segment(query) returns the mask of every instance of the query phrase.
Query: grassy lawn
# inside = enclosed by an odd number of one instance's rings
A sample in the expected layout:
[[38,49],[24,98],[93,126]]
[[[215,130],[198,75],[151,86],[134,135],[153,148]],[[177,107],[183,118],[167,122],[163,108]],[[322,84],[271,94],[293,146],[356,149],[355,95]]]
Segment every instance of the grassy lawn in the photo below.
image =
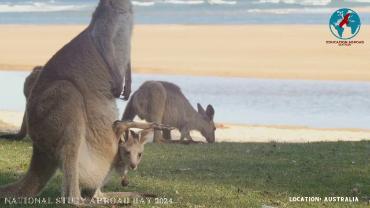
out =
[[[370,196],[370,142],[357,142],[320,143],[304,144],[289,144],[269,143],[265,144],[245,143],[223,143],[208,145],[167,145],[147,144],[143,160],[137,171],[130,173],[130,184],[128,188],[121,188],[119,179],[115,176],[108,184],[104,191],[134,191],[154,193],[161,197],[172,199],[174,203],[170,205],[142,205],[137,207],[196,207],[200,208],[213,207],[260,207],[264,205],[276,207],[368,207],[367,202]],[[31,152],[31,143],[29,139],[21,142],[14,142],[0,141],[0,184],[11,182],[23,175],[28,165]],[[295,196],[317,196],[321,197],[340,196],[357,196],[360,201],[359,203],[318,202],[314,203],[289,202],[289,198]],[[60,193],[61,176],[59,172],[43,192],[41,197],[57,197]]]

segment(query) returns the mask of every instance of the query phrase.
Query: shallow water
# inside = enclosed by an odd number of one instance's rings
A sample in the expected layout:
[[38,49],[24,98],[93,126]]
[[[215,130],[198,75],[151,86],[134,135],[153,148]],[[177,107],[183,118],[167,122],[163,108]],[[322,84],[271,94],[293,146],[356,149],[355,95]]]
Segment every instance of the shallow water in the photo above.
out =
[[[180,76],[161,75],[135,74],[133,78],[133,90],[137,89],[140,84],[147,80],[161,80],[170,81],[178,84],[189,99],[193,106],[198,102],[205,106],[212,103],[216,111],[215,120],[220,122],[259,125],[288,125],[327,128],[355,128],[370,129],[370,82],[321,81],[279,80],[235,78]],[[23,81],[28,72],[0,72],[0,110],[23,111],[25,106],[22,90]],[[125,108],[125,102],[117,101],[121,111]]]
[[[370,0],[344,0],[340,1],[334,0],[133,0],[136,23],[147,24],[328,24],[330,15],[337,9],[345,7],[352,8],[362,8],[370,6]],[[98,0],[0,0],[0,24],[87,24],[90,20],[93,11],[97,4]],[[363,23],[370,24],[370,13],[361,11],[360,15]]]

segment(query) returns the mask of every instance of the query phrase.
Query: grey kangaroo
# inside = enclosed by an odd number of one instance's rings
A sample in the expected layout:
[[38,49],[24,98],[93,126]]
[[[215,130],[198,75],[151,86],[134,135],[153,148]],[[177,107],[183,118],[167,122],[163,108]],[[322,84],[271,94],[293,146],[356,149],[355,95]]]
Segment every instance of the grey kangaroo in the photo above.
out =
[[[166,125],[175,127],[180,130],[181,134],[180,140],[189,139],[187,140],[192,140],[190,133],[191,130],[197,130],[206,138],[207,142],[211,143],[215,142],[215,132],[216,128],[213,121],[215,112],[211,104],[207,106],[206,110],[199,104],[197,105],[198,111],[195,110],[183,94],[178,86],[172,83],[161,81],[147,81],[141,85],[137,91],[133,94],[127,105],[123,115],[122,120],[132,120],[136,116],[149,122],[161,123]],[[169,140],[171,139],[171,131],[167,129],[163,131],[163,137],[160,130],[155,130],[154,135],[154,142],[164,142],[163,138]]]
[[[113,165],[115,171],[120,175],[121,179],[121,185],[125,187],[129,184],[128,177],[127,175],[129,170],[136,170],[142,159],[143,158],[144,146],[149,141],[147,135],[155,129],[171,129],[171,128],[160,124],[152,123],[141,123],[129,121],[121,121],[119,120],[113,123],[113,130],[115,133],[115,137],[119,144],[118,151],[115,158]],[[93,198],[105,198],[110,196],[113,197],[119,197],[119,193],[102,193],[100,187],[93,193]],[[143,129],[137,133],[129,128],[136,128]],[[153,194],[141,194],[141,195],[150,197]],[[133,195],[136,193],[132,192],[125,192],[126,196],[129,193]]]
[[[0,188],[0,198],[7,197],[34,197],[42,190],[58,168],[63,172],[62,196],[68,198],[70,203],[75,204],[84,203],[80,192],[86,190],[90,193],[94,193],[104,185],[116,161],[119,145],[111,125],[119,117],[115,98],[120,97],[123,87],[123,82],[130,65],[130,46],[133,23],[132,3],[128,0],[100,0],[99,4],[88,27],[70,42],[57,52],[44,66],[29,96],[26,109],[27,116],[27,131],[33,143],[33,151],[29,169],[23,178],[13,183]],[[133,196],[129,193],[116,193],[120,197]],[[127,97],[130,91],[126,88],[122,95]],[[133,122],[125,125],[131,127],[137,127]]]
[[[148,141],[147,134],[151,132],[153,128],[163,128],[156,124],[141,124],[137,123],[131,126],[137,125],[144,129],[137,133],[129,129],[131,121],[124,122],[120,121],[116,121],[113,125],[113,130],[116,134],[116,138],[119,142],[118,152],[116,158],[114,165],[116,172],[120,175],[121,179],[121,185],[125,187],[129,184],[128,176],[127,175],[129,170],[136,170],[143,157],[144,146]],[[94,193],[93,197],[98,198],[102,198],[106,197],[106,194],[102,193],[99,187]]]
[[[127,174],[129,170],[136,170],[143,156],[144,149],[144,145],[149,141],[147,136],[152,130],[151,128],[142,130],[137,133],[133,130],[127,131],[129,130],[125,131],[125,126],[120,125],[121,121],[116,121],[113,126],[116,133],[117,139],[119,139],[118,161],[116,166],[116,170],[121,176],[121,182],[122,186],[127,186],[129,183]],[[148,124],[154,127],[155,124]]]

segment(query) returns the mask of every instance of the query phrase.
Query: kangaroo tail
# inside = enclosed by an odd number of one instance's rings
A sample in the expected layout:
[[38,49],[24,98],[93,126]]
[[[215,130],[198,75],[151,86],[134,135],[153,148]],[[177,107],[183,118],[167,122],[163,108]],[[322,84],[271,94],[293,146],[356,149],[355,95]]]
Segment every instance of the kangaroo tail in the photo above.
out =
[[18,141],[23,139],[26,135],[21,132],[19,132],[15,134],[5,134],[0,136],[1,139],[12,140],[16,140]]
[[16,182],[5,186],[0,188],[0,198],[11,197],[33,197],[37,195],[42,190],[49,180],[54,174],[57,168],[57,162],[49,158],[49,156],[39,151],[34,145],[33,149],[33,153],[30,166],[27,173],[23,178]]
[[132,120],[134,119],[136,115],[136,111],[135,110],[133,101],[135,94],[135,92],[131,97],[131,98],[127,104],[121,120]]
[[14,134],[9,134],[1,135],[0,138],[2,138],[10,140],[21,140],[26,137],[27,133],[27,122],[26,124],[27,116],[25,111],[23,118],[23,121],[21,127],[21,128],[18,133]]

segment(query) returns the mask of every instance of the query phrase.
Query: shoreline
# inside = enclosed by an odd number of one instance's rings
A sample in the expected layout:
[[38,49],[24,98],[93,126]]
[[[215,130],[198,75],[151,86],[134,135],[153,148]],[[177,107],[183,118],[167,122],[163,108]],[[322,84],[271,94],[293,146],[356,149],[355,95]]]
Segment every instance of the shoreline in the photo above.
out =
[[228,123],[216,123],[217,128],[223,129],[227,129],[231,126],[236,127],[243,127],[262,128],[280,129],[293,130],[311,130],[330,131],[336,131],[355,132],[366,132],[370,133],[370,129],[356,128],[330,128],[324,127],[322,128],[318,127],[314,127],[295,125],[271,125],[265,124],[267,125],[257,124],[248,124]]
[[[348,129],[342,128],[338,129],[328,128],[314,128],[298,126],[268,125],[251,125],[235,124],[217,123],[216,137],[218,142],[234,142],[247,143],[251,142],[264,143],[268,142],[291,143],[323,142],[352,141],[357,141],[370,140],[370,130],[364,129]],[[23,112],[9,111],[0,111],[0,132],[4,133],[9,132],[17,132],[22,122]],[[205,141],[198,131],[190,133],[195,141]],[[173,131],[174,138],[179,138],[179,132]]]
[[[356,40],[364,40],[366,44],[347,47],[342,47],[326,44],[325,40],[335,40],[326,25],[136,25],[133,37],[132,60],[134,73],[143,73],[181,75],[211,76],[256,78],[311,80],[370,81],[370,73],[367,60],[370,55],[370,45],[367,40],[370,35],[370,28],[363,27]],[[28,71],[38,65],[44,65],[51,56],[87,26],[81,25],[0,25],[0,43],[1,47],[0,70],[15,71]]]
[[[222,72],[210,73],[199,71],[187,70],[189,71],[180,71],[174,72],[170,70],[162,69],[148,69],[150,68],[144,69],[142,68],[138,69],[133,66],[133,74],[151,74],[179,76],[184,76],[207,77],[218,77],[235,78],[258,79],[284,80],[291,80],[314,81],[332,81],[355,82],[370,82],[370,77],[354,77],[356,78],[348,77],[347,78],[343,77],[321,76],[322,77],[306,76],[303,75],[298,77],[293,74],[283,74],[278,76],[275,74],[269,74],[263,73],[259,74],[237,73]],[[16,65],[6,68],[1,68],[6,66],[0,64],[0,72],[31,72],[34,66],[25,66],[21,69]]]

